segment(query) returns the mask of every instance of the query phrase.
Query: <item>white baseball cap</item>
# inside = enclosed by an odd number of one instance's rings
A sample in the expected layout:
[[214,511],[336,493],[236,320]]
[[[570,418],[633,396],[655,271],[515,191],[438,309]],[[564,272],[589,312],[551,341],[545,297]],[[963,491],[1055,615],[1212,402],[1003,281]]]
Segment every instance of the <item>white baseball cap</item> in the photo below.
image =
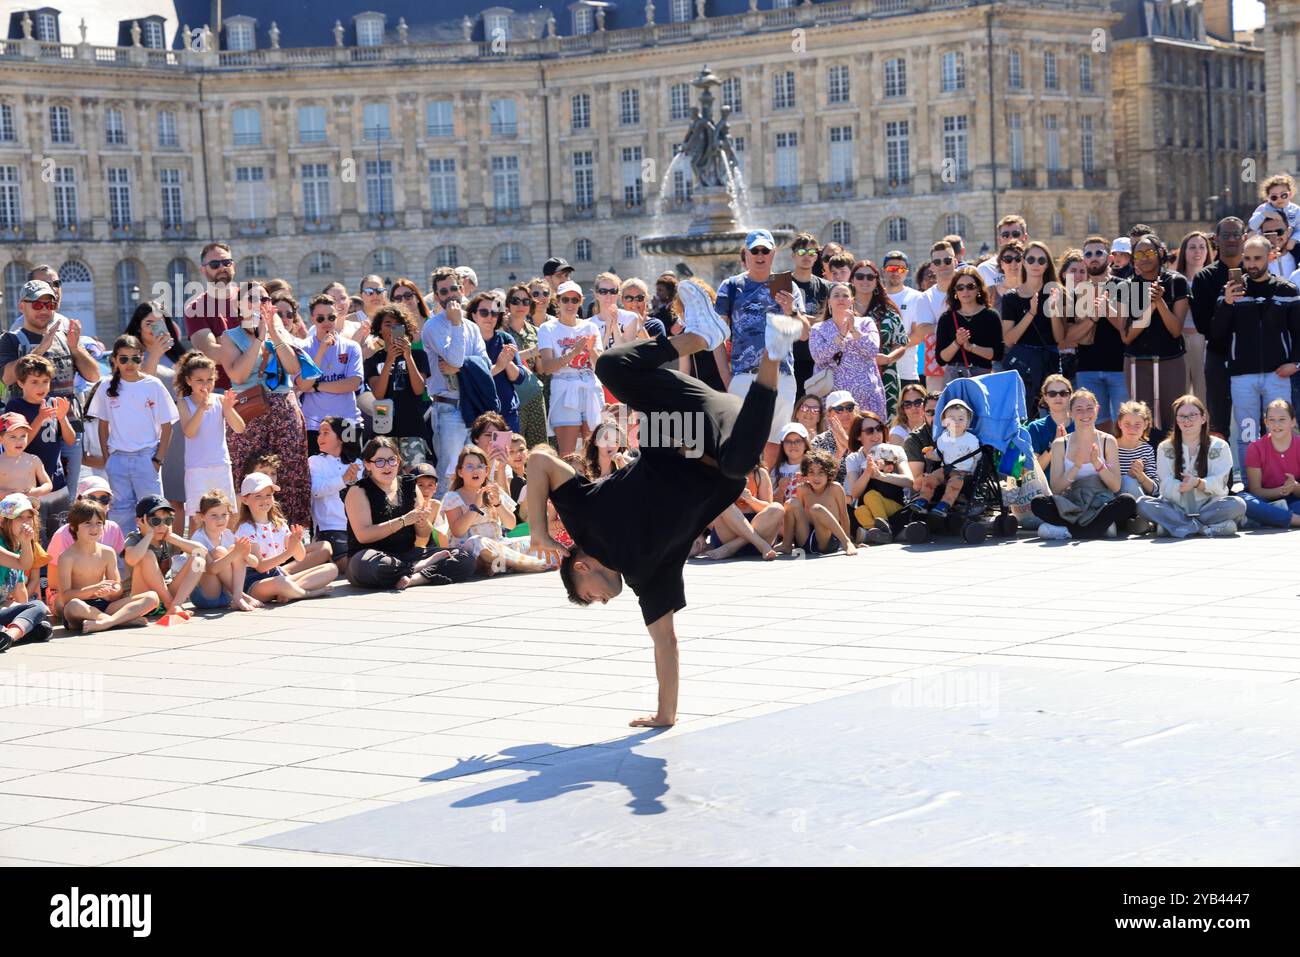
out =
[[560,284],[556,292],[558,296],[568,292],[576,293],[580,295],[584,295],[581,286],[574,281],[568,280]]
[[830,393],[827,397],[825,403],[825,408],[830,409],[846,403],[852,403],[856,408],[857,404],[851,392],[847,390],[837,390]]
[[803,438],[806,442],[809,440],[809,434],[806,428],[802,424],[795,422],[786,424],[782,431],[782,439],[794,434],[798,435]]
[[93,492],[106,492],[111,495],[112,491],[108,482],[102,477],[95,475],[88,475],[80,480],[77,487],[77,493],[78,497],[83,497],[88,495]]
[[255,494],[268,488],[278,492],[280,488],[273,483],[270,477],[264,473],[258,472],[253,472],[246,475],[241,483],[240,494],[244,495]]
[[1132,251],[1130,238],[1125,237],[1121,237],[1115,239],[1111,245],[1110,251],[1113,253],[1118,253],[1131,254]]

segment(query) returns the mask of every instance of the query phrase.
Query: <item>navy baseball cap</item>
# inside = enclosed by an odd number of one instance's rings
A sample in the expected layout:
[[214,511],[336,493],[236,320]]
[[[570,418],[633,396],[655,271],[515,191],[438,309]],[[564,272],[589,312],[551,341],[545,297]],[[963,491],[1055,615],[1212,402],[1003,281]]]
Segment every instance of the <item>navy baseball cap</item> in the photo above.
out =
[[136,510],[137,518],[144,518],[160,510],[175,511],[172,505],[164,498],[158,495],[146,495],[137,501]]

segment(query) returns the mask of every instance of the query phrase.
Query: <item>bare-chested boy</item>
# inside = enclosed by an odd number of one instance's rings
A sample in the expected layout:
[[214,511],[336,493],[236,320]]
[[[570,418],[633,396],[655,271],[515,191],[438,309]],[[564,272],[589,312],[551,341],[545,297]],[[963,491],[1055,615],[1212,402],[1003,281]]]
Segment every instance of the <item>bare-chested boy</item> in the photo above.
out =
[[53,490],[53,484],[39,458],[25,451],[31,436],[31,426],[23,415],[11,412],[0,415],[0,497],[12,493],[21,493],[36,501]]
[[842,547],[847,555],[855,555],[857,550],[847,530],[850,526],[845,493],[842,486],[832,480],[836,465],[829,453],[814,448],[806,454],[801,464],[802,481],[795,498],[786,504],[784,539],[778,551],[789,554],[794,542],[806,548],[807,554],[832,554]]
[[97,632],[124,625],[146,625],[146,617],[159,603],[158,595],[150,591],[128,596],[123,593],[115,550],[100,542],[105,526],[106,512],[101,504],[82,498],[74,503],[69,513],[69,527],[74,537],[74,543],[62,553],[58,564],[59,592],[64,602],[63,615],[64,625],[71,631]]

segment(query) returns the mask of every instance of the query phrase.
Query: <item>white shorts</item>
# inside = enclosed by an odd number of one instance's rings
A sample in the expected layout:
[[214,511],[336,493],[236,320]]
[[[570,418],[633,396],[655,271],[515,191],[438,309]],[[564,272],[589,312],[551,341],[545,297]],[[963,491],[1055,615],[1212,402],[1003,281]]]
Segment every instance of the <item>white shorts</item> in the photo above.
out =
[[579,376],[555,376],[551,381],[548,424],[551,435],[556,427],[587,425],[591,429],[595,429],[600,423],[605,401],[604,392],[594,374],[586,374]]
[[227,495],[234,508],[238,509],[238,500],[235,495],[231,465],[209,467],[187,468],[184,475],[185,489],[185,510],[187,515],[197,515],[199,511],[199,500],[209,491],[215,489]]
[[[793,376],[783,374],[778,377],[778,390],[768,442],[779,444],[783,438],[782,433],[783,428],[792,421],[796,390],[796,384]],[[743,400],[755,378],[755,373],[741,373],[733,375],[728,389],[729,393],[739,397]]]

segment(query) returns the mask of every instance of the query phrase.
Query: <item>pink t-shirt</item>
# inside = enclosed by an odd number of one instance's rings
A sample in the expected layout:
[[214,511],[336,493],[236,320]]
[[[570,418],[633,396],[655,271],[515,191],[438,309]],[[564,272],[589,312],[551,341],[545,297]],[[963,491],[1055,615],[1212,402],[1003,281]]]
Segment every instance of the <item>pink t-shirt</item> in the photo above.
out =
[[1251,443],[1247,448],[1245,463],[1247,468],[1259,468],[1261,472],[1261,483],[1264,488],[1278,488],[1285,484],[1287,473],[1300,478],[1300,439],[1293,437],[1287,452],[1279,453],[1273,445],[1271,437],[1267,435]]

